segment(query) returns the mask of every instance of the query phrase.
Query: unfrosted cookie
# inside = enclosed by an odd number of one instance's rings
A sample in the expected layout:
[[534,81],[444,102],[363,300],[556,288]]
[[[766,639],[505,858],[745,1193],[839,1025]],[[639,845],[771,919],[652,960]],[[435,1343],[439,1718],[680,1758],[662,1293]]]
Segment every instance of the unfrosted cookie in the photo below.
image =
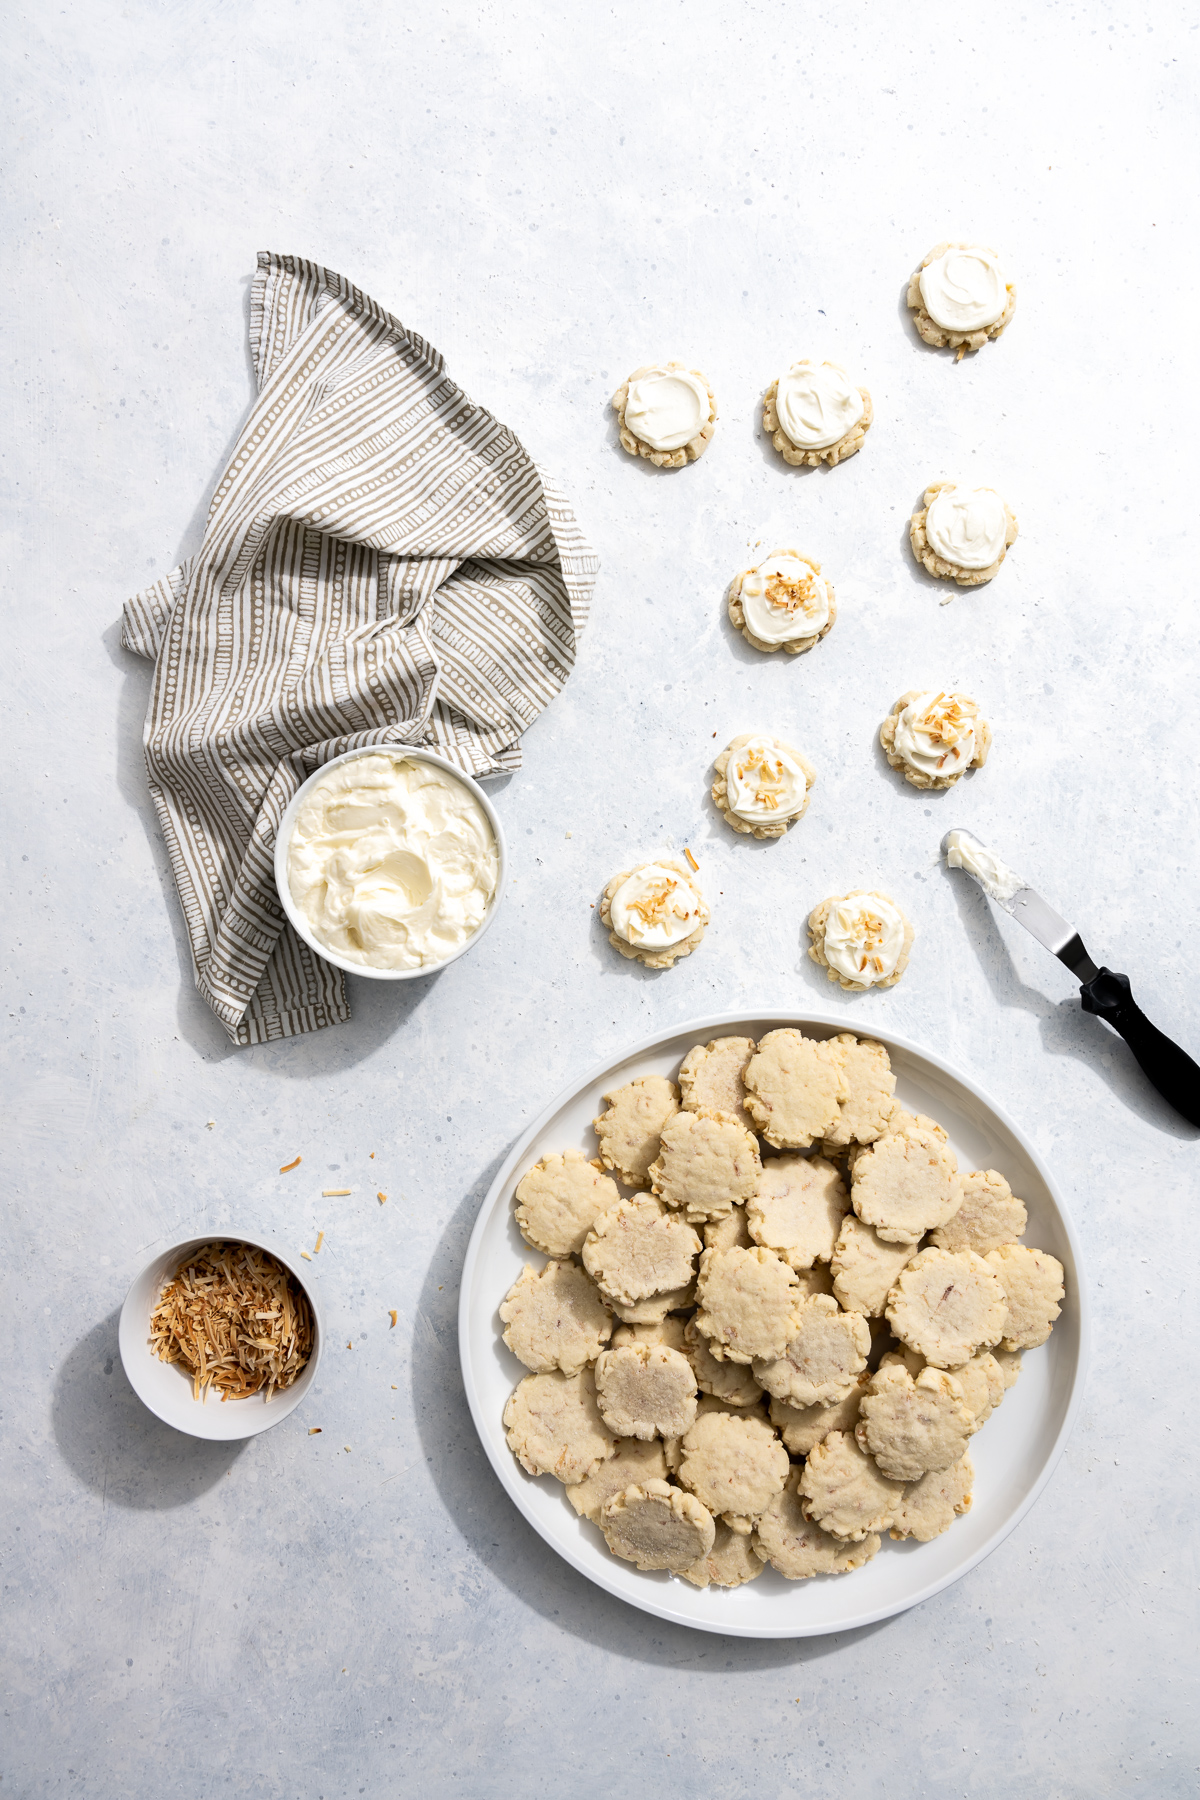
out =
[[614,1182],[576,1149],[545,1156],[524,1175],[516,1190],[515,1220],[527,1244],[556,1259],[580,1252],[586,1234],[598,1215],[621,1198]]
[[1024,1234],[1027,1223],[1027,1211],[1023,1202],[1014,1196],[1005,1178],[993,1169],[962,1175],[963,1200],[958,1210],[947,1223],[935,1229],[931,1235],[934,1246],[954,1251],[970,1249],[982,1257],[1003,1245],[1013,1243]]
[[806,1516],[837,1537],[859,1542],[891,1525],[904,1486],[884,1476],[873,1459],[862,1450],[851,1433],[833,1431],[810,1451],[802,1471],[799,1486]]
[[796,1276],[789,1266],[769,1251],[757,1246],[750,1249],[706,1250],[702,1253],[697,1288],[696,1329],[706,1338],[712,1356],[748,1365],[756,1358],[782,1356],[791,1333],[798,1299]]
[[909,784],[921,790],[945,790],[959,781],[970,770],[984,766],[992,740],[991,727],[972,698],[956,691],[910,690],[898,699],[880,727],[879,739],[890,767],[900,773]]
[[849,1097],[850,1087],[844,1073],[845,1047],[835,1038],[822,1041],[804,1037],[798,1029],[786,1027],[767,1033],[746,1068],[746,1107],[770,1145],[779,1149],[804,1149],[825,1135],[839,1115],[842,1102]]
[[925,505],[910,517],[910,541],[914,557],[931,575],[965,586],[981,585],[994,578],[1018,533],[1017,519],[1000,495],[993,488],[963,487],[949,480],[931,484],[924,493]]
[[660,1153],[649,1169],[652,1191],[670,1207],[683,1211],[690,1223],[702,1223],[731,1213],[735,1204],[744,1203],[755,1190],[762,1168],[755,1135],[732,1118],[712,1109],[678,1111],[662,1128]]
[[1005,330],[1015,311],[1016,289],[1005,277],[995,250],[982,245],[950,240],[933,247],[911,277],[906,299],[919,335],[931,347],[956,349],[958,362],[967,351],[978,351],[990,339],[995,339]]
[[754,1552],[750,1535],[734,1529],[722,1520],[717,1520],[713,1544],[709,1552],[690,1568],[682,1571],[683,1577],[697,1587],[717,1586],[731,1588],[742,1585],[762,1573],[764,1563]]
[[687,1322],[684,1332],[684,1353],[690,1361],[697,1385],[703,1393],[717,1397],[730,1406],[741,1408],[759,1403],[762,1398],[762,1390],[747,1365],[725,1359],[719,1360],[713,1357],[706,1340],[697,1329],[694,1318]]
[[709,1552],[714,1542],[715,1530],[713,1516],[692,1495],[659,1479],[635,1485],[605,1501],[600,1517],[600,1525],[611,1552],[643,1569],[667,1569],[681,1574]]
[[757,1047],[753,1039],[732,1036],[712,1040],[705,1045],[696,1045],[686,1055],[679,1069],[679,1086],[684,1108],[693,1111],[712,1109],[725,1113],[749,1130],[755,1131],[754,1121],[745,1110],[744,1072]]
[[595,1368],[597,1402],[606,1426],[619,1437],[664,1438],[683,1436],[696,1417],[696,1378],[689,1360],[683,1354],[664,1345],[639,1344],[606,1350],[600,1355]]
[[820,563],[794,549],[773,551],[755,567],[738,573],[728,589],[727,608],[730,621],[752,647],[768,653],[782,649],[794,655],[810,650],[831,629],[837,615],[836,599],[832,583],[823,575]]
[[850,1091],[840,1106],[838,1115],[825,1135],[823,1148],[827,1153],[850,1145],[871,1143],[885,1131],[892,1108],[896,1082],[886,1048],[874,1040],[856,1038],[852,1033],[842,1033],[835,1039],[843,1048],[843,1072]]
[[610,1347],[616,1348],[626,1344],[663,1344],[670,1348],[680,1351],[684,1350],[685,1319],[670,1314],[660,1321],[650,1323],[620,1324],[613,1330]]
[[624,957],[638,961],[651,968],[668,968],[697,949],[711,914],[689,865],[681,860],[661,858],[615,875],[605,889],[598,908],[602,924],[609,929],[609,941]]
[[859,451],[874,418],[870,393],[852,380],[843,366],[834,362],[803,358],[796,362],[767,389],[763,401],[763,425],[775,448],[789,465],[817,467],[822,461],[831,468]]
[[636,1188],[648,1188],[650,1166],[658,1153],[661,1133],[668,1120],[679,1111],[679,1088],[663,1076],[652,1075],[637,1078],[603,1095],[608,1109],[592,1121],[599,1141],[600,1159],[605,1168],[612,1169],[626,1185]]
[[1010,1351],[1000,1344],[992,1352],[1003,1377],[1006,1391],[1016,1385],[1021,1371],[1022,1351]]
[[892,1479],[905,1482],[917,1480],[925,1473],[944,1470],[961,1459],[974,1428],[974,1416],[965,1403],[963,1391],[956,1379],[944,1371],[927,1365],[914,1380],[904,1368],[892,1366],[878,1370],[861,1402],[856,1438],[861,1448],[873,1455],[881,1471]]
[[805,1456],[832,1431],[853,1432],[858,1419],[859,1407],[870,1378],[867,1370],[858,1375],[852,1388],[840,1399],[827,1405],[816,1405],[800,1408],[776,1397],[771,1397],[769,1411],[770,1420],[780,1432],[786,1448],[792,1456]]
[[762,1163],[755,1188],[746,1204],[747,1228],[756,1243],[773,1250],[797,1270],[809,1268],[817,1260],[829,1262],[845,1214],[850,1208],[850,1198],[836,1166],[821,1156],[783,1155]]
[[842,1311],[832,1296],[819,1295],[801,1302],[796,1309],[792,1331],[781,1357],[772,1360],[756,1359],[751,1366],[756,1380],[770,1394],[796,1407],[830,1404],[850,1394],[865,1366],[870,1345],[870,1330],[863,1315]]
[[945,1145],[949,1143],[948,1135],[943,1127],[929,1116],[911,1112],[906,1109],[898,1102],[894,1102],[884,1130],[890,1133],[897,1133],[920,1130],[930,1133]]
[[603,1506],[613,1495],[624,1492],[632,1485],[642,1485],[651,1480],[665,1480],[668,1472],[663,1442],[659,1439],[618,1438],[612,1455],[604,1461],[583,1481],[567,1488],[567,1497],[579,1515],[598,1525]]
[[754,1244],[748,1229],[745,1208],[739,1205],[728,1215],[705,1224],[703,1228],[705,1248],[726,1249],[737,1247],[748,1248]]
[[531,1475],[551,1474],[568,1486],[584,1481],[613,1452],[616,1438],[605,1426],[598,1409],[593,1371],[590,1367],[570,1376],[557,1371],[527,1375],[516,1387],[506,1405],[503,1417],[509,1447]]
[[854,1543],[832,1535],[804,1516],[801,1497],[801,1469],[793,1468],[782,1491],[773,1498],[756,1521],[752,1543],[755,1553],[790,1581],[818,1575],[843,1573],[859,1568],[879,1551],[881,1539],[873,1533]]
[[851,1199],[855,1213],[887,1242],[916,1244],[929,1229],[945,1224],[960,1207],[963,1192],[955,1158],[945,1142],[916,1126],[904,1132],[888,1132],[856,1157],[852,1173]]
[[912,1538],[922,1542],[930,1541],[948,1529],[956,1517],[968,1511],[971,1505],[974,1472],[970,1457],[964,1454],[961,1460],[946,1470],[927,1474],[905,1488],[892,1518],[891,1535],[894,1539]]
[[760,1416],[738,1416],[712,1411],[697,1419],[683,1439],[683,1456],[677,1475],[682,1484],[694,1493],[712,1513],[743,1520],[756,1517],[783,1486],[789,1470],[788,1456],[771,1425]]
[[982,1350],[965,1363],[955,1368],[954,1377],[962,1388],[964,1401],[973,1418],[973,1430],[979,1430],[1002,1400],[1006,1389],[1005,1374],[992,1351]]
[[500,1306],[498,1315],[505,1325],[503,1341],[528,1368],[537,1372],[556,1368],[571,1375],[597,1358],[609,1337],[613,1322],[593,1280],[573,1262],[552,1261],[538,1272],[528,1263]]
[[883,1316],[889,1292],[899,1274],[916,1252],[913,1243],[888,1243],[870,1226],[851,1211],[843,1219],[830,1263],[833,1280],[833,1293],[844,1308],[875,1318]]
[[1009,1313],[1004,1288],[988,1262],[971,1252],[953,1253],[934,1248],[921,1251],[899,1275],[889,1297],[886,1315],[897,1337],[935,1366],[952,1369],[965,1362],[980,1348],[989,1348],[1001,1340]]
[[808,956],[827,971],[827,977],[847,991],[864,992],[872,988],[895,986],[907,968],[915,933],[911,923],[889,897],[876,891],[852,890],[845,895],[824,900],[813,909],[807,920],[811,943]]
[[1061,1263],[1047,1252],[1015,1244],[1006,1244],[990,1252],[985,1260],[1004,1292],[1008,1308],[1000,1341],[1003,1349],[1012,1352],[1035,1348],[1046,1342],[1061,1311],[1059,1303],[1064,1296],[1064,1271]]
[[700,458],[715,432],[717,405],[711,388],[702,373],[676,361],[640,366],[614,394],[610,406],[618,414],[620,444],[627,453],[644,458],[659,468],[679,468]]
[[625,1308],[685,1289],[693,1277],[695,1259],[701,1249],[700,1238],[689,1225],[651,1196],[641,1195],[621,1202],[599,1217],[583,1245],[582,1262],[607,1300]]
[[716,757],[711,795],[715,806],[735,831],[762,839],[781,837],[805,812],[816,777],[815,769],[800,752],[779,738],[756,732],[737,737]]

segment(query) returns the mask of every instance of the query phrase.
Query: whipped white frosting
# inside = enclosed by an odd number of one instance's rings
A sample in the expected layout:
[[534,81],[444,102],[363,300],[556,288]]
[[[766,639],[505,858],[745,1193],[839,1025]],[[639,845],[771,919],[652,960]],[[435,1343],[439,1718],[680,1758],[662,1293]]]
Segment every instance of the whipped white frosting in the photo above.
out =
[[988,488],[964,488],[952,483],[940,489],[927,509],[925,533],[928,546],[943,560],[969,570],[985,569],[996,562],[1005,546],[1007,519],[1005,505],[999,494]]
[[778,381],[775,405],[779,422],[786,436],[797,448],[815,450],[829,447],[841,440],[862,418],[865,408],[862,396],[840,364],[802,359],[794,364]]
[[609,903],[612,927],[625,941],[640,948],[663,948],[677,943],[697,929],[703,918],[703,903],[699,891],[678,872],[658,863],[650,863],[632,872],[617,890]]
[[825,928],[824,951],[827,961],[840,975],[865,985],[873,985],[888,978],[895,970],[904,946],[905,928],[903,917],[893,903],[873,895],[853,895],[831,903]]
[[948,331],[968,333],[988,328],[999,320],[1007,303],[1007,285],[995,252],[982,246],[973,245],[965,248],[951,247],[920,272],[919,285],[925,309],[936,324]]
[[733,815],[747,822],[780,821],[793,817],[804,809],[809,783],[804,768],[790,752],[777,746],[769,736],[755,735],[729,755],[725,774],[727,803]]
[[746,622],[754,636],[768,643],[778,644],[817,635],[828,622],[830,614],[828,591],[824,580],[807,560],[790,551],[774,551],[754,569],[742,575],[739,597]]
[[673,451],[689,443],[710,420],[711,402],[705,382],[691,371],[659,365],[630,381],[624,412],[625,425],[634,435],[657,451]]
[[954,775],[971,766],[976,751],[978,710],[974,701],[953,691],[923,692],[904,707],[895,720],[894,747],[897,754],[914,769],[933,777]]
[[954,829],[946,835],[945,846],[946,861],[949,868],[961,868],[976,878],[993,900],[1003,903],[1011,900],[1027,883],[991,851],[968,833]]
[[488,816],[466,784],[435,765],[383,752],[339,762],[311,789],[297,815],[286,858],[290,892],[315,941],[350,962],[381,969],[412,969],[438,964],[463,945],[483,922],[499,882],[499,851]]

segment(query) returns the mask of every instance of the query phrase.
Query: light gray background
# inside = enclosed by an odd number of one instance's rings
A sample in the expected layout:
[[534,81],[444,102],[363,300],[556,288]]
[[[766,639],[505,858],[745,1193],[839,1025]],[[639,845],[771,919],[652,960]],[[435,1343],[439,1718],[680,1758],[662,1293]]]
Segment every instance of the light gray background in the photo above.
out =
[[[943,829],[969,823],[1038,882],[1163,1026],[1196,1049],[1196,34],[1184,6],[733,4],[538,5],[89,4],[8,13],[4,313],[12,391],[5,430],[8,957],[3,1783],[16,1796],[596,1795],[637,1785],[675,1795],[1184,1795],[1197,1781],[1195,1452],[1185,1399],[1195,1362],[1196,1136],[1150,1094],[1121,1042],[1079,1011],[1071,977],[936,860]],[[473,1215],[506,1146],[570,1075],[646,1033],[709,1010],[838,1000],[802,951],[803,914],[829,891],[884,884],[918,926],[904,982],[853,1007],[957,1061],[1020,1121],[1052,1164],[1082,1232],[1098,1332],[1086,1411],[1036,1510],[985,1566],[917,1612],[842,1639],[757,1645],[670,1630],[590,1589],[525,1527],[486,1467],[461,1395],[455,1336],[456,1281]],[[514,853],[511,898],[485,942],[441,978],[397,989],[356,982],[352,1023],[290,1044],[235,1052],[190,987],[183,930],[145,789],[138,739],[150,672],[118,647],[120,601],[198,544],[208,496],[252,392],[245,340],[247,283],[258,247],[305,254],[345,273],[441,348],[454,375],[565,480],[603,562],[593,623],[568,690],[525,739],[525,769],[494,790]],[[332,1331],[317,1391],[287,1423],[239,1451],[176,1437],[131,1396],[115,1352],[124,1289],[155,1247],[213,1226],[327,1243],[312,1269]],[[690,843],[715,914],[701,951],[668,974],[644,973],[609,950],[588,907],[615,868]],[[877,417],[863,453],[833,473],[788,471],[761,438],[757,399],[785,361],[810,351],[848,359],[872,390]],[[902,307],[906,275],[935,240],[967,234],[1001,249],[1020,296],[1004,340],[959,366],[919,344]],[[838,625],[812,656],[760,658],[723,621],[722,589],[757,542],[795,541],[821,558],[838,588]],[[951,601],[910,559],[904,527],[926,481],[947,473],[997,485],[1019,514],[1022,535],[994,584]],[[988,769],[947,798],[924,798],[888,774],[874,732],[898,692],[957,683],[981,699],[997,730]],[[708,372],[722,409],[714,445],[696,468],[659,475],[618,450],[606,400],[634,365],[675,354]],[[746,727],[784,730],[820,768],[809,816],[779,845],[734,840],[705,799],[710,754]]]

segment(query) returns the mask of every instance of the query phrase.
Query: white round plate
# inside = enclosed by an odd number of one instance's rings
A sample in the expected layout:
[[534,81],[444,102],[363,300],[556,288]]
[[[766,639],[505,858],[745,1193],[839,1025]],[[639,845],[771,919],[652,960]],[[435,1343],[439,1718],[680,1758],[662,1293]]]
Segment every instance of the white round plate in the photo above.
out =
[[547,1152],[574,1147],[595,1154],[592,1120],[603,1108],[602,1093],[637,1076],[656,1073],[673,1077],[689,1047],[720,1035],[760,1036],[780,1026],[795,1026],[820,1039],[842,1030],[864,1032],[861,1017],[782,1013],[704,1018],[645,1041],[572,1085],[524,1132],[496,1177],[478,1215],[466,1255],[460,1297],[459,1338],[465,1388],[477,1429],[496,1474],[515,1504],[551,1547],[601,1588],[652,1614],[696,1629],[756,1638],[799,1637],[852,1629],[895,1614],[926,1599],[969,1571],[1014,1529],[1045,1485],[1066,1442],[1082,1397],[1088,1337],[1087,1308],[1077,1240],[1047,1168],[1018,1127],[965,1076],[903,1038],[875,1029],[869,1033],[889,1049],[900,1102],[941,1122],[963,1169],[996,1168],[1029,1207],[1026,1242],[1054,1254],[1065,1267],[1066,1299],[1048,1344],[1025,1355],[1019,1381],[970,1445],[976,1475],[973,1506],[947,1533],[927,1544],[889,1540],[869,1564],[851,1574],[788,1582],[771,1569],[739,1589],[698,1588],[664,1573],[642,1572],[610,1554],[597,1528],[576,1514],[557,1480],[528,1477],[506,1445],[501,1413],[514,1386],[527,1371],[503,1344],[497,1308],[526,1261],[546,1261],[523,1243],[513,1218],[513,1188],[530,1165]]

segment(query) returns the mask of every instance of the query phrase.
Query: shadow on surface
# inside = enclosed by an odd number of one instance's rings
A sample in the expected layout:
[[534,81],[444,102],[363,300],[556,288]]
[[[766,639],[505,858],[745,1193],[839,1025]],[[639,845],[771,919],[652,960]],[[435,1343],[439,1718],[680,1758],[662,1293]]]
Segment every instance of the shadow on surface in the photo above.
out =
[[188,1437],[157,1419],[134,1394],[123,1371],[118,1348],[119,1308],[98,1324],[70,1351],[56,1376],[51,1405],[52,1428],[59,1450],[76,1477],[107,1501],[133,1510],[165,1510],[188,1504],[209,1490],[232,1466],[246,1442],[214,1442]]

